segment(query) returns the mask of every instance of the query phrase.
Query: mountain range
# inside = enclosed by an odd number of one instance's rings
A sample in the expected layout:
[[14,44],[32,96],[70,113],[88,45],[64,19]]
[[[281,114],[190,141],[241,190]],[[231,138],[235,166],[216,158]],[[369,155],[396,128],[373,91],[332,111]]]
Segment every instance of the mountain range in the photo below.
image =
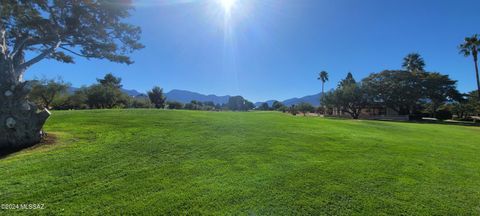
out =
[[[212,101],[216,104],[223,104],[227,103],[230,97],[229,95],[223,96],[219,96],[211,94],[210,95],[206,95],[194,92],[183,90],[173,90],[166,93],[167,101],[175,101],[183,103],[188,103],[194,100],[204,102],[208,101]],[[319,94],[310,95],[298,98],[293,98],[281,101],[284,105],[289,106],[298,104],[302,102],[310,103],[314,106],[320,106],[320,101],[321,93],[317,93]],[[276,100],[271,100],[263,102],[256,102],[254,106],[259,106],[263,103],[268,103],[270,107]]]
[[[210,101],[214,102],[216,104],[226,104],[231,96],[227,95],[223,96],[212,95],[214,94],[207,95],[185,90],[179,90],[175,89],[165,93],[167,101],[175,101],[183,103],[188,103],[194,100],[203,102]],[[298,98],[293,98],[281,101],[285,106],[289,106],[298,104],[302,102],[310,103],[314,106],[320,106],[320,101],[321,93],[317,93],[319,94],[310,95]],[[132,97],[146,97],[146,94],[140,92],[136,90],[128,89],[124,89],[120,89],[125,93]],[[270,107],[275,100],[270,100],[263,102],[256,102],[254,106],[259,106],[263,103],[268,103]],[[69,92],[73,92],[79,89],[72,86],[69,90]]]

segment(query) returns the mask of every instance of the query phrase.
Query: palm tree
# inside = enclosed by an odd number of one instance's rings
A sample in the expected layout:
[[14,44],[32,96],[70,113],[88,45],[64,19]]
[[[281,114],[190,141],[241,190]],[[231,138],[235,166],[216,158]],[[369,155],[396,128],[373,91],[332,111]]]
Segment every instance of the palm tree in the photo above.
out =
[[478,53],[480,50],[480,42],[478,34],[475,34],[471,37],[467,37],[464,42],[459,46],[460,52],[460,54],[462,54],[466,57],[470,56],[471,55],[473,56],[474,64],[475,64],[476,76],[477,83],[478,95],[480,98],[480,82],[478,64]]
[[325,81],[326,83],[329,79],[328,74],[329,73],[325,71],[321,71],[319,74],[319,77],[316,79],[321,80],[322,84],[322,98],[324,95],[324,87]]
[[402,67],[408,71],[413,73],[414,72],[422,72],[424,71],[425,63],[423,59],[420,54],[416,53],[409,53],[404,59],[404,63],[403,61]]

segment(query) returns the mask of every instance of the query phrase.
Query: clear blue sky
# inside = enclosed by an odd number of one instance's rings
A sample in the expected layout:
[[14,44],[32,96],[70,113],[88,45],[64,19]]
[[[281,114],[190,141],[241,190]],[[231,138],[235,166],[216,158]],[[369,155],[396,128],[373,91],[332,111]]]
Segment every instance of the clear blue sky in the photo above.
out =
[[425,59],[428,71],[436,71],[444,73],[459,81],[458,86],[461,91],[469,91],[475,89],[475,81],[473,61],[458,54],[457,45],[461,43],[464,37],[480,32],[480,1],[476,0],[269,0],[238,0],[228,16],[216,0],[136,0],[136,10],[129,22],[141,26],[143,32],[142,41],[147,47],[132,55],[136,63],[129,66],[96,60],[84,60],[77,58],[74,65],[45,61],[32,67],[27,73],[27,78],[46,76],[50,78],[59,76],[76,86],[94,83],[95,79],[109,72],[121,77],[125,88],[145,91],[157,84],[167,91],[177,88],[201,93],[223,95],[241,95],[252,101],[298,97],[320,92],[321,84],[316,78],[319,71],[325,70],[330,73],[330,82],[326,84],[327,89],[333,88],[350,70],[358,80],[373,72],[379,72],[385,69],[399,69],[404,56],[411,52],[419,52]]

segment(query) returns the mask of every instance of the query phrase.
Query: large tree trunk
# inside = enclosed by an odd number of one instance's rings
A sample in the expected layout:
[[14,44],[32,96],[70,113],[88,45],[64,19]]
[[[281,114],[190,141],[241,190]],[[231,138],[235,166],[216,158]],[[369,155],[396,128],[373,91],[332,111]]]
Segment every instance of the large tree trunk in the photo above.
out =
[[474,60],[476,73],[477,89],[477,93],[479,98],[480,98],[480,79],[479,75],[478,60],[477,54],[475,52],[474,56]]
[[33,145],[41,141],[43,135],[42,128],[45,122],[51,114],[47,110],[39,111],[36,105],[27,100],[27,96],[31,89],[31,87],[28,82],[22,82],[22,74],[14,71],[8,61],[0,61],[0,149],[11,148],[21,148]]

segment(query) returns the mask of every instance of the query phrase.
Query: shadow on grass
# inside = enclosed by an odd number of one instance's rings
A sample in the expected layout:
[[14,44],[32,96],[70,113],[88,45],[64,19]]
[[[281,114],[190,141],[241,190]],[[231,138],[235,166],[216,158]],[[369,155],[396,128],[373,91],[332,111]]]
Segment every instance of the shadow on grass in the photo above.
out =
[[355,119],[343,117],[331,116],[324,116],[326,117],[321,117],[326,119],[341,120],[366,120],[371,121],[390,122],[407,123],[428,124],[450,125],[463,126],[465,126],[480,127],[480,122],[476,122],[458,121],[451,121],[431,120],[410,120],[406,121],[396,120],[390,120],[384,119],[386,120],[372,119],[365,119],[359,118],[361,119]]
[[465,126],[480,127],[480,123],[468,122],[452,122],[437,120],[438,121],[432,120],[414,120],[404,121],[386,120],[375,120],[378,121],[386,121],[403,123],[407,123],[426,124],[431,124],[446,125],[461,126]]
[[38,148],[42,146],[55,144],[57,139],[57,136],[54,134],[46,134],[48,135],[44,137],[41,142],[32,146],[21,148],[12,148],[0,149],[0,160],[3,159],[7,158],[8,156],[21,151],[28,150],[32,150]]

